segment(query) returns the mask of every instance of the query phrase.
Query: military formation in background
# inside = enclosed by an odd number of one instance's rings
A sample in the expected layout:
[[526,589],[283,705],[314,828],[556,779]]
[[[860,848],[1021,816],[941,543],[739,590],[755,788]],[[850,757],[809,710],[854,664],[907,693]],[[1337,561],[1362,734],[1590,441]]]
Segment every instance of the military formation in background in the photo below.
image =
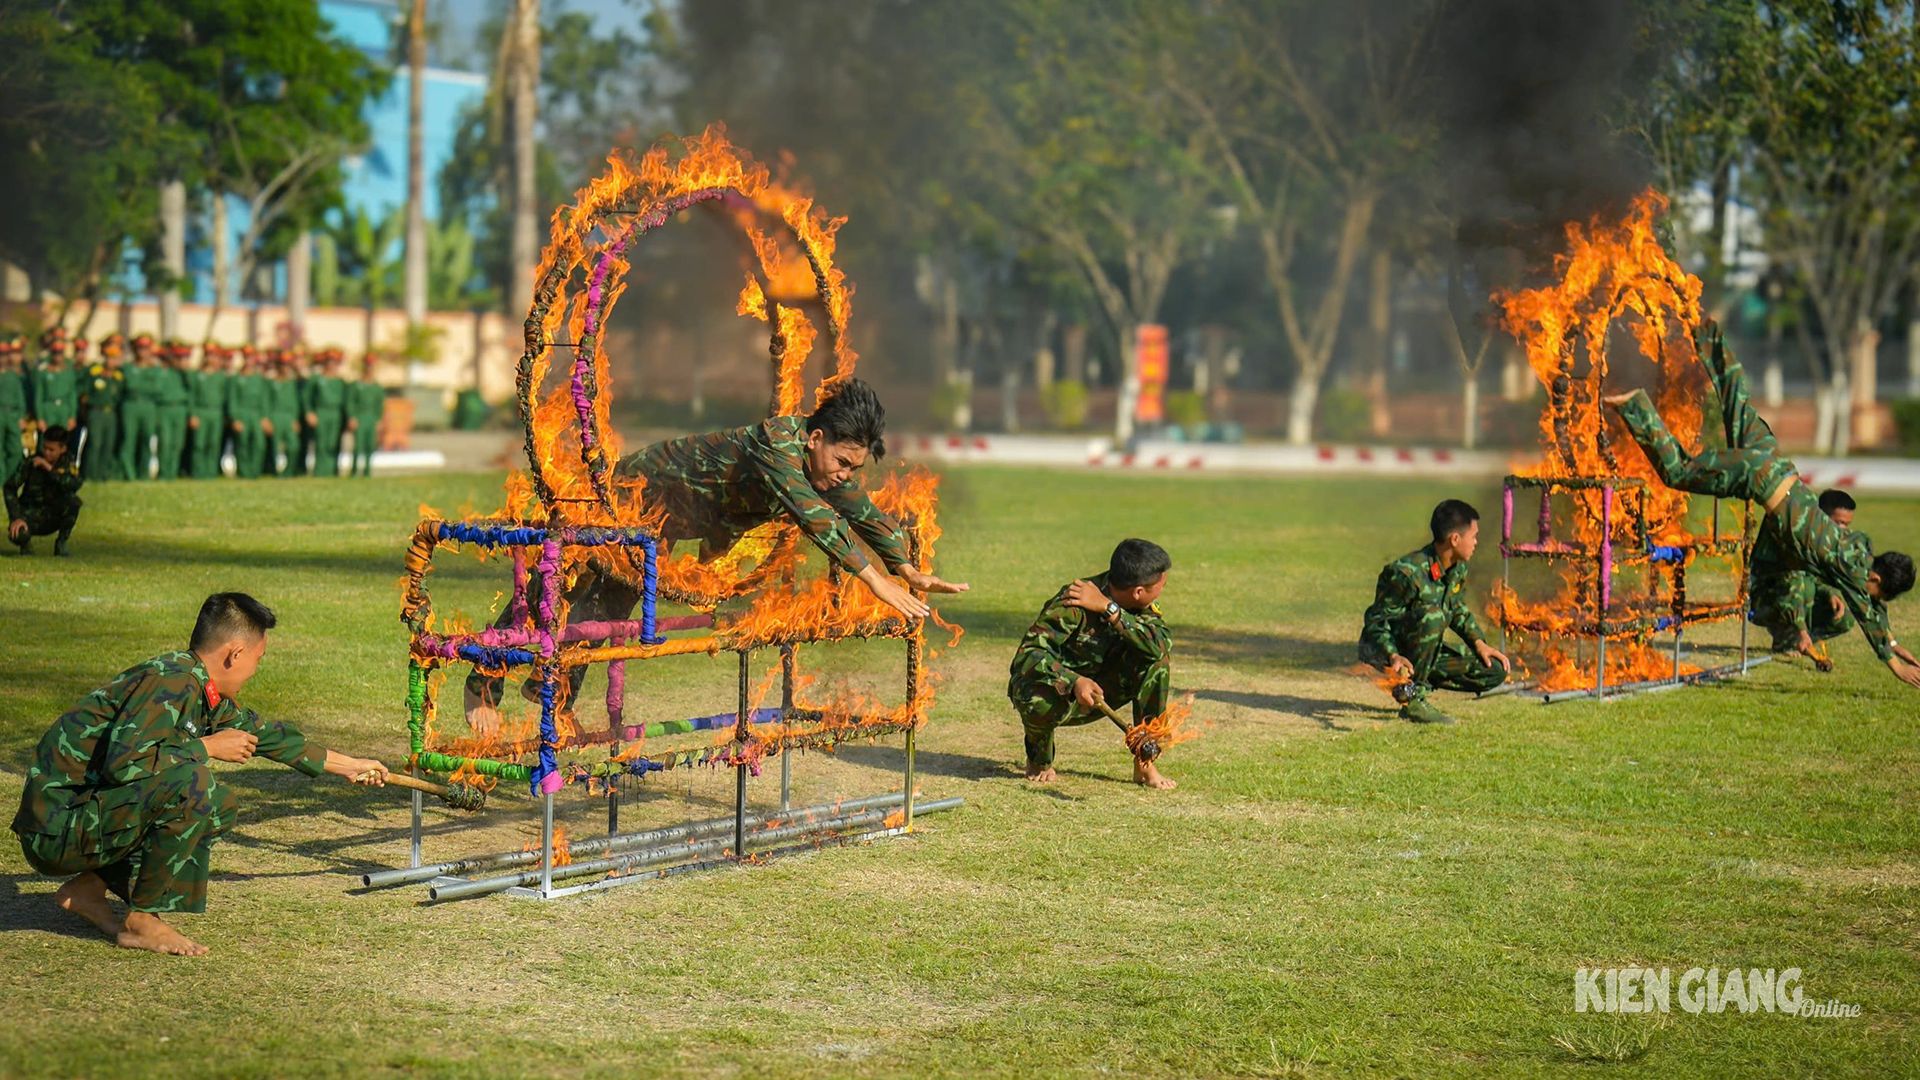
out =
[[347,375],[342,350],[228,348],[216,343],[157,342],[147,334],[105,337],[94,356],[89,342],[55,326],[41,335],[31,356],[22,338],[0,339],[0,480],[8,477],[39,448],[40,433],[54,427],[67,431],[84,480],[215,478],[227,474],[225,460],[231,454],[231,474],[239,477],[339,475],[342,448],[351,445],[351,475],[368,476],[386,392],[374,379],[374,356],[364,356],[356,379]]

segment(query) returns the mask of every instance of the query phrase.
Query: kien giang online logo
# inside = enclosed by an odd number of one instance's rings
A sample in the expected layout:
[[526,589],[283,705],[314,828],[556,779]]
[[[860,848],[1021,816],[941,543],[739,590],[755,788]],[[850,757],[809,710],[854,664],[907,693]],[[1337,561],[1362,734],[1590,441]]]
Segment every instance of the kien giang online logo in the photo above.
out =
[[1579,968],[1574,975],[1574,1012],[1635,1013],[1670,1013],[1676,1007],[1690,1014],[1767,1013],[1808,1018],[1859,1017],[1861,1006],[1830,999],[1819,1001],[1806,995],[1801,968],[1689,968],[1676,978],[1671,968]]

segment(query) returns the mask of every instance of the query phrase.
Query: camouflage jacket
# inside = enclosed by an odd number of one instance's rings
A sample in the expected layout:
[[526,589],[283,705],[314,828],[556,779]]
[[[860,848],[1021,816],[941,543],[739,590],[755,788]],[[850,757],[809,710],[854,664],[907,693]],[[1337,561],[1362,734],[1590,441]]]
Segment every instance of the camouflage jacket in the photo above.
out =
[[43,363],[33,369],[29,378],[31,411],[36,418],[50,425],[69,425],[76,415],[79,372],[63,362],[57,366]]
[[1886,605],[1867,593],[1867,580],[1872,571],[1873,554],[1864,537],[1834,523],[1819,507],[1818,498],[1805,483],[1794,483],[1785,502],[1762,525],[1761,537],[1772,529],[1785,557],[1781,564],[1791,571],[1804,570],[1839,594],[1878,658],[1884,661],[1891,659],[1893,642]]
[[870,564],[854,540],[855,533],[868,544],[890,570],[911,564],[907,539],[900,525],[879,509],[852,479],[822,493],[814,489],[804,473],[806,418],[781,415],[751,426],[663,442],[621,459],[616,470],[621,476],[643,476],[647,486],[642,499],[666,513],[660,536],[667,541],[699,539],[707,551],[723,552],[752,528],[785,516],[835,562],[856,575]]
[[[1172,637],[1157,605],[1133,613],[1122,609],[1114,620],[1067,603],[1069,582],[1048,601],[1017,647],[1010,669],[1009,693],[1018,693],[1022,687],[1046,687],[1063,696],[1071,693],[1076,679],[1084,676],[1104,685],[1126,683],[1128,672],[1137,672],[1168,657]],[[1104,591],[1109,577],[1104,573],[1086,579]]]
[[125,391],[125,378],[123,370],[119,367],[96,362],[88,367],[82,380],[81,393],[88,411],[114,409],[119,406]]
[[[1765,515],[1747,560],[1750,598],[1756,613],[1764,612],[1766,618],[1780,620],[1785,629],[1809,632],[1811,611],[1818,589],[1817,579],[1808,570],[1796,568],[1788,551],[1789,542],[1782,515]],[[1871,540],[1858,530],[1842,528],[1848,540],[1866,546],[1870,562],[1872,550]]]
[[1360,642],[1383,656],[1398,654],[1413,658],[1418,644],[1436,640],[1450,627],[1470,646],[1482,640],[1482,634],[1463,593],[1468,570],[1464,561],[1442,571],[1434,546],[1430,544],[1384,566],[1377,579],[1375,599],[1365,612]]
[[46,509],[64,504],[83,484],[77,457],[68,453],[59,464],[49,469],[39,468],[31,459],[20,461],[1,488],[9,521],[23,520]]
[[255,753],[315,777],[322,773],[326,752],[289,724],[263,721],[256,713],[219,694],[196,655],[172,651],[131,667],[106,685],[95,690],[51,726],[39,741],[27,772],[21,805],[11,827],[19,835],[58,832],[63,814],[93,791],[139,784],[155,779],[164,768],[183,760],[203,763],[208,759],[200,738],[220,730],[236,727],[259,737]]

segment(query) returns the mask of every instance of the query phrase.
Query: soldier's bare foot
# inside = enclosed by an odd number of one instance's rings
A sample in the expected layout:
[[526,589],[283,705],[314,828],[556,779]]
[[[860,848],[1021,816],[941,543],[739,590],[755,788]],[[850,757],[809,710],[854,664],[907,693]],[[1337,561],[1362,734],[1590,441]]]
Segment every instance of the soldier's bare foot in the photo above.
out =
[[108,891],[104,880],[92,872],[86,872],[68,881],[56,892],[56,903],[64,910],[82,917],[110,937],[118,937],[125,929],[124,923],[114,910],[108,898]]
[[1026,770],[1026,779],[1031,782],[1040,783],[1052,783],[1058,780],[1056,771],[1050,766],[1037,769],[1030,765]]
[[1602,402],[1611,406],[1618,407],[1634,397],[1640,391],[1636,389],[1631,391],[1602,397]]
[[124,928],[116,937],[117,944],[126,948],[144,950],[166,955],[199,956],[208,953],[208,947],[192,941],[158,916],[150,913],[132,912],[127,917]]
[[1135,759],[1134,781],[1156,790],[1173,790],[1177,785],[1175,781],[1159,773],[1153,762]]

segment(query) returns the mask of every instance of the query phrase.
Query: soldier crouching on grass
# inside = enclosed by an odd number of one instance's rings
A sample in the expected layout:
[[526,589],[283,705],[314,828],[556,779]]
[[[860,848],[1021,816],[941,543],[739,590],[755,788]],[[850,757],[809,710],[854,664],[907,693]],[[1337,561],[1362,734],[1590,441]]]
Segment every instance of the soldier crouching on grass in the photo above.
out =
[[11,475],[0,480],[8,521],[8,539],[20,548],[20,555],[32,554],[31,536],[55,534],[55,555],[69,556],[68,542],[83,504],[77,493],[84,482],[76,459],[68,454],[70,435],[66,428],[53,426],[42,431],[35,456],[16,465]]
[[[256,753],[314,777],[325,771],[376,787],[384,782],[388,769],[378,761],[355,758],[316,746],[290,724],[266,721],[233,700],[260,665],[275,618],[270,610],[246,594],[231,592],[212,595],[202,605],[187,652],[169,652],[129,668],[56,721],[38,743],[13,825],[27,862],[39,873],[72,877],[55,894],[60,907],[86,919],[124,947],[192,957],[208,952],[162,919],[162,913],[204,912],[212,844],[236,820],[235,796],[211,776],[208,759],[245,763]],[[131,909],[123,921],[108,901],[110,891]]]
[[[1072,582],[1053,596],[1020,643],[1011,666],[1008,695],[1021,718],[1024,731],[1027,780],[1042,783],[1054,782],[1055,729],[1097,722],[1105,717],[1100,707],[1132,703],[1135,724],[1154,720],[1166,710],[1170,695],[1170,631],[1154,602],[1161,595],[1172,560],[1163,548],[1142,539],[1126,539],[1114,549],[1108,572]],[[1161,775],[1152,761],[1135,756],[1134,781],[1156,789],[1172,789],[1176,782]]]
[[[1477,546],[1480,514],[1464,501],[1449,499],[1437,505],[1430,518],[1431,543],[1388,564],[1379,575],[1374,603],[1365,612],[1359,646],[1360,661],[1404,679],[1393,691],[1402,706],[1400,717],[1416,723],[1452,724],[1453,720],[1428,701],[1432,689],[1484,692],[1502,684],[1511,670],[1508,658],[1485,641],[1463,594],[1468,562]],[[1471,654],[1443,640],[1449,627],[1465,642]]]

